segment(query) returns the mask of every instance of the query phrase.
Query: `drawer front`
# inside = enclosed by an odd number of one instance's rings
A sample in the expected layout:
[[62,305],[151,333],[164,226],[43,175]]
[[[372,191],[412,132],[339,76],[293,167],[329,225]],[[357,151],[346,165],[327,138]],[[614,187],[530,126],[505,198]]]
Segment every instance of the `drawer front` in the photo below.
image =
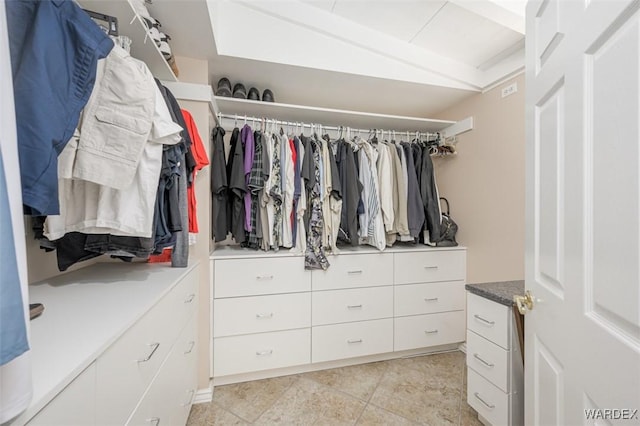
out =
[[347,255],[342,255],[334,256],[330,258],[331,267],[326,271],[314,270],[312,274],[312,284],[313,290],[324,290],[365,287],[390,285],[393,284],[393,254],[373,253],[375,254]]
[[472,331],[467,331],[467,350],[466,359],[467,365],[492,383],[506,393],[510,392],[508,381],[509,374],[509,366],[508,361],[510,353],[506,350],[495,344],[481,337]]
[[465,298],[464,281],[456,281],[452,282],[441,282],[421,284],[416,284],[396,286],[394,292],[395,316],[405,316],[461,310],[465,309]]
[[509,406],[510,402],[509,395],[503,392],[473,370],[469,368],[467,382],[467,402],[472,407],[484,418],[492,425],[509,425]]
[[387,319],[312,327],[312,363],[320,362],[389,352],[393,352],[393,319]]
[[307,329],[292,330],[241,336],[222,337],[214,339],[214,377],[218,377],[235,374],[306,364],[310,362],[311,330]]
[[356,289],[323,291],[314,292],[312,298],[313,326],[349,322],[360,321],[393,317],[393,286],[388,286]]
[[83,426],[95,424],[95,379],[96,369],[94,363],[87,368],[66,387],[50,402],[31,419],[27,424],[29,426]]
[[464,311],[456,311],[452,312],[394,318],[394,329],[395,333],[394,350],[397,351],[462,342],[465,338],[465,318]]
[[311,320],[311,293],[301,293],[249,297],[218,299],[214,300],[214,337],[219,337],[253,333],[284,330],[291,329],[309,327]]
[[97,372],[97,400],[96,405],[98,424],[123,424],[131,414],[135,406],[168,354],[179,334],[195,311],[197,304],[196,288],[197,276],[197,268],[184,278],[155,306],[137,323],[132,326],[129,330],[100,356],[96,362]]
[[183,330],[162,367],[126,424],[132,426],[147,426],[155,424],[167,424],[172,425],[185,424],[191,407],[191,403],[196,391],[197,346],[196,337],[196,315],[193,315],[187,326]]
[[466,274],[466,252],[462,250],[450,250],[446,251],[431,251],[407,253],[394,253],[394,272],[396,284],[407,284],[446,281],[465,280]]
[[311,272],[304,269],[304,261],[302,257],[284,257],[286,258],[234,259],[214,260],[214,297],[217,298],[298,292],[311,291]]
[[471,293],[467,293],[467,327],[474,332],[507,350],[511,349],[510,339],[512,310],[505,306]]

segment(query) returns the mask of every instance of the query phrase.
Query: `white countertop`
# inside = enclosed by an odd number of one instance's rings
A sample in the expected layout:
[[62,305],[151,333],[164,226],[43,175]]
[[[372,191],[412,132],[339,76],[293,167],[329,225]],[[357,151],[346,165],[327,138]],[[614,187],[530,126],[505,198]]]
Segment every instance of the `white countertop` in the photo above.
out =
[[[334,256],[360,254],[385,253],[421,252],[436,251],[466,250],[465,246],[447,247],[433,247],[421,244],[397,244],[392,247],[388,247],[381,251],[371,246],[363,245],[355,246],[340,246],[338,254],[326,250],[326,254],[329,260]],[[305,253],[301,253],[298,249],[288,249],[282,248],[278,251],[267,251],[244,248],[237,245],[224,245],[216,248],[210,255],[211,259],[251,258],[260,257],[303,257]]]
[[160,300],[179,280],[195,267],[196,261],[187,268],[173,268],[165,264],[129,263],[106,263],[98,264],[67,274],[40,282],[29,286],[30,303],[43,303],[45,308],[41,316],[31,321],[30,335],[33,385],[33,398],[29,407],[18,419],[26,421],[32,417]]

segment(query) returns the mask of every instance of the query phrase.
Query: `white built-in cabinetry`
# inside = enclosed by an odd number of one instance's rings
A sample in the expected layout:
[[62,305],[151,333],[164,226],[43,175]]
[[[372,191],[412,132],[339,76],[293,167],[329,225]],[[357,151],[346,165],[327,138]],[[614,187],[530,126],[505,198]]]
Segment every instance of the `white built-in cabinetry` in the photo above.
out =
[[264,253],[230,247],[217,249],[211,256],[212,267],[213,351],[212,375],[216,384],[236,382],[294,371],[285,369],[295,367],[300,371],[327,367],[329,362],[345,361],[352,364],[372,360],[371,356],[390,358],[412,353],[446,348],[465,340],[465,303],[466,249],[462,247],[448,248],[432,248],[424,246],[389,248],[383,252],[366,248],[342,249],[339,255],[329,256],[331,265],[327,271],[304,269],[304,256],[292,252]]
[[30,300],[45,304],[45,312],[31,323],[31,337],[34,393],[31,405],[13,424],[44,425],[125,425],[185,424],[196,391],[197,343],[196,311],[198,296],[198,267],[194,265],[185,269],[173,268],[164,265],[104,263],[92,266],[30,286]]
[[484,423],[496,426],[517,425],[524,425],[524,388],[523,365],[512,308],[468,292],[467,299],[467,401],[478,413],[479,417]]

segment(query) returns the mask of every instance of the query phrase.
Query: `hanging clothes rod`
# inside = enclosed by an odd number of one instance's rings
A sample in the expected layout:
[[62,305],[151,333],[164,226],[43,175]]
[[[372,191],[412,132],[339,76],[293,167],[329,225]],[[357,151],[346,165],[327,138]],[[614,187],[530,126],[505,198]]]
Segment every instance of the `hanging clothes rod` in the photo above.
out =
[[367,129],[358,129],[345,126],[329,126],[318,123],[307,123],[299,121],[291,121],[272,119],[265,117],[256,117],[243,115],[218,113],[218,122],[221,124],[222,119],[234,120],[234,127],[240,121],[244,122],[261,123],[265,120],[265,124],[270,123],[274,123],[277,125],[291,127],[298,127],[328,131],[338,131],[349,132],[357,134],[368,134],[373,132],[377,135],[379,133],[392,135],[394,139],[396,134],[401,136],[406,135],[408,139],[412,136],[419,138],[444,138],[443,134],[438,132],[402,131],[375,128]]

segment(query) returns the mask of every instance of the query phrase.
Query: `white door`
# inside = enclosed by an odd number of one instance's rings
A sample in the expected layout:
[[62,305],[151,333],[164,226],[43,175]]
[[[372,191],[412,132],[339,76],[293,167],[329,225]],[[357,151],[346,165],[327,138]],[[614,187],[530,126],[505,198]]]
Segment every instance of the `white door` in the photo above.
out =
[[534,0],[527,7],[527,189],[526,287],[535,297],[534,309],[527,314],[525,329],[525,419],[527,425],[640,424],[640,389],[640,0]]

